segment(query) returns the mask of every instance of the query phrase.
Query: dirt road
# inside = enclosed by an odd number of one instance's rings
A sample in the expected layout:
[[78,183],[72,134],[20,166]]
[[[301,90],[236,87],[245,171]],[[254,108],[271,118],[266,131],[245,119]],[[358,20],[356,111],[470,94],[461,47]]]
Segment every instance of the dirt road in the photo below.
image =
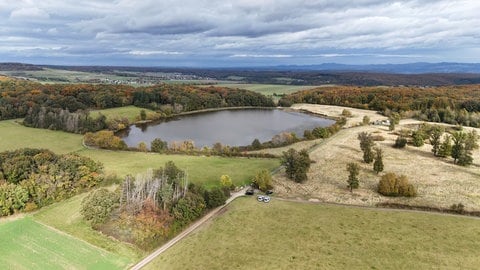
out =
[[232,194],[230,198],[228,199],[224,205],[218,207],[211,211],[206,215],[199,220],[194,223],[178,235],[146,257],[138,263],[131,268],[131,270],[137,270],[142,268],[149,263],[155,258],[162,253],[174,245],[196,229],[208,220],[213,217],[217,215],[220,211],[222,209],[226,206],[231,202],[237,198],[245,195],[245,192],[248,187],[245,188],[237,192]]

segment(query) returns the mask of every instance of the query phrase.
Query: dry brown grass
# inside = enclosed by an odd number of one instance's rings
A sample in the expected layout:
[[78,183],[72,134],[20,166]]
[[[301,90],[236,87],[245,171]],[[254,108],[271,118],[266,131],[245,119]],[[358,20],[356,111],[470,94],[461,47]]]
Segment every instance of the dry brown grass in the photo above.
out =
[[[480,150],[475,150],[474,155],[474,164],[468,167],[455,166],[451,159],[435,158],[431,152],[431,145],[427,144],[419,148],[408,145],[405,149],[392,148],[396,135],[389,131],[387,127],[369,125],[371,126],[361,126],[344,129],[319,145],[311,152],[310,156],[315,162],[310,169],[307,182],[300,185],[287,180],[283,172],[277,173],[274,178],[276,192],[286,197],[298,197],[306,199],[348,204],[363,205],[374,205],[381,202],[393,202],[417,205],[444,207],[448,208],[455,203],[463,203],[468,210],[480,210]],[[376,145],[383,149],[384,155],[385,172],[392,172],[406,175],[417,188],[419,195],[415,198],[390,198],[379,195],[376,190],[381,174],[377,175],[372,170],[373,165],[362,163],[362,155],[357,138],[357,134],[363,131],[371,132],[384,137],[385,141],[377,141]],[[360,188],[351,193],[347,190],[347,177],[346,164],[350,162],[356,162],[361,165],[360,180]],[[402,120],[397,130],[411,128],[421,123],[413,119]],[[332,106],[310,105],[313,111],[325,114],[333,112]],[[363,119],[362,110],[350,109],[357,119]],[[366,111],[372,120],[375,113]],[[343,108],[339,107],[334,110],[340,113]],[[323,107],[327,111],[322,111]],[[476,130],[480,133],[480,129]]]
[[342,117],[342,110],[346,109],[352,113],[352,117],[347,117],[347,123],[344,127],[349,127],[361,125],[364,116],[369,116],[371,123],[372,121],[388,119],[388,118],[374,111],[369,110],[365,110],[353,108],[348,108],[339,106],[327,105],[300,104],[295,104],[290,107],[293,109],[301,110],[305,110],[314,113],[324,115],[331,117]]
[[0,81],[7,81],[12,80],[12,79],[6,76],[0,75]]

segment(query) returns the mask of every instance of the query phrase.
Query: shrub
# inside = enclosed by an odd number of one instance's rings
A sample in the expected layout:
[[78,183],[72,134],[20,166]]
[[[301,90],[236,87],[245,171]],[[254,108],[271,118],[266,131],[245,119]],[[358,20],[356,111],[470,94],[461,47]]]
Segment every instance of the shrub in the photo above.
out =
[[460,214],[464,213],[464,205],[461,203],[457,203],[459,204],[452,204],[450,208],[451,210],[455,211],[455,212]]
[[405,147],[407,143],[407,139],[406,138],[402,136],[398,136],[395,141],[394,147],[397,148],[403,148]]
[[202,215],[206,207],[204,199],[200,196],[196,194],[189,192],[185,197],[180,199],[175,205],[172,210],[172,214],[175,219],[175,223],[176,223],[181,227],[187,225],[192,221],[196,219]]
[[227,198],[224,193],[222,189],[216,187],[209,191],[205,191],[204,197],[206,204],[207,208],[211,209],[222,205],[225,204]]
[[396,196],[412,197],[416,196],[416,190],[414,186],[409,183],[407,177],[403,175],[398,176],[393,173],[388,173],[383,176],[379,182],[378,189],[379,193],[385,196],[389,196],[398,197]]
[[342,116],[347,117],[351,117],[353,116],[351,112],[352,111],[346,110],[348,109],[343,109],[342,114]]
[[252,182],[254,185],[254,186],[263,191],[273,188],[271,175],[269,171],[265,169],[263,170],[262,170],[257,173],[252,181]]
[[117,205],[119,201],[119,197],[113,192],[111,192],[104,188],[101,188],[87,195],[82,201],[81,208],[80,212],[84,218],[86,220],[91,222],[92,226],[95,226],[104,223],[110,216],[113,211]]
[[371,124],[370,123],[370,118],[369,117],[365,115],[362,120],[362,124],[365,125]]
[[413,141],[412,141],[414,146],[416,147],[420,147],[424,145],[424,141],[426,136],[423,132],[419,131],[414,131],[412,135]]

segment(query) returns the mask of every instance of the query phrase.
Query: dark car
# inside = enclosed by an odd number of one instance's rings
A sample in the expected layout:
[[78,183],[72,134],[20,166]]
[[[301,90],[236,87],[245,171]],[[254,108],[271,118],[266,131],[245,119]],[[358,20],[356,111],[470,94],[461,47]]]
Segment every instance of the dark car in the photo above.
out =
[[269,195],[273,194],[273,191],[272,190],[269,190],[265,191],[266,196],[267,195]]
[[254,189],[252,188],[250,188],[246,190],[245,194],[248,195],[254,195]]

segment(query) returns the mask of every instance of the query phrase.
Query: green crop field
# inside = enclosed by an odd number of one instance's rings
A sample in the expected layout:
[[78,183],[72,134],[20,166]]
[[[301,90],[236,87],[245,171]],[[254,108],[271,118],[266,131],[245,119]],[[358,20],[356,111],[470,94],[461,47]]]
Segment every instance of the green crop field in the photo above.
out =
[[480,219],[450,216],[428,213],[406,212],[376,209],[365,209],[356,207],[336,206],[279,201],[274,199],[268,204],[257,202],[255,198],[249,197],[238,199],[227,207],[226,211],[155,259],[146,269],[478,269],[480,244]]
[[128,258],[131,263],[145,255],[141,250],[133,246],[113,239],[104,235],[98,231],[92,229],[88,223],[84,221],[80,213],[81,203],[82,199],[88,194],[85,193],[40,209],[33,217],[35,220],[69,234],[101,248],[111,252],[121,257]]
[[30,217],[26,217],[14,220],[0,222],[0,268],[5,269],[124,269],[133,262],[128,259],[98,248],[70,236],[49,228],[35,221]]
[[98,116],[99,114],[100,113],[106,116],[108,121],[108,119],[118,118],[122,118],[124,117],[128,119],[129,119],[130,122],[135,122],[137,117],[140,115],[140,111],[144,109],[147,114],[152,113],[154,113],[154,111],[133,106],[126,106],[124,107],[114,108],[99,110],[92,111],[91,114],[94,117]]

